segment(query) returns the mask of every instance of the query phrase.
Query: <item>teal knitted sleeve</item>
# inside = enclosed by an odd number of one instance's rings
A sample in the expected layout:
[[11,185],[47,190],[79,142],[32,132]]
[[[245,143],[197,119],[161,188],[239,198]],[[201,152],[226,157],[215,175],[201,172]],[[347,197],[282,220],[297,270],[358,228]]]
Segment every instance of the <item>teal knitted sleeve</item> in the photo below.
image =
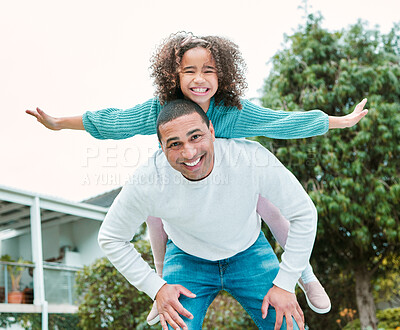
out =
[[141,104],[129,109],[124,110],[112,108],[105,109],[93,112],[88,111],[82,117],[84,128],[88,132],[94,137],[98,139],[113,139],[115,140],[128,138],[138,134],[143,135],[150,135],[156,133],[156,120],[161,109],[161,105],[157,99],[153,98]]
[[273,110],[256,105],[247,100],[242,100],[242,110],[238,110],[237,108],[221,106],[215,107],[211,114],[207,113],[214,125],[216,136],[228,138],[235,138],[261,136],[278,139],[288,139],[305,138],[325,134],[329,128],[329,120],[327,115],[323,112],[319,110],[292,112]]
[[[235,107],[216,106],[212,98],[207,115],[214,125],[216,137],[235,138],[262,136],[279,139],[285,139],[304,138],[323,134],[327,132],[329,127],[328,115],[319,110],[300,112],[290,112],[273,110],[256,105],[247,100],[242,100],[242,111]],[[156,133],[156,120],[161,108],[159,101],[153,98],[144,103],[125,110],[110,108],[93,112],[86,112],[83,116],[84,129],[97,139],[112,139],[116,140],[128,138],[138,134],[149,135]]]

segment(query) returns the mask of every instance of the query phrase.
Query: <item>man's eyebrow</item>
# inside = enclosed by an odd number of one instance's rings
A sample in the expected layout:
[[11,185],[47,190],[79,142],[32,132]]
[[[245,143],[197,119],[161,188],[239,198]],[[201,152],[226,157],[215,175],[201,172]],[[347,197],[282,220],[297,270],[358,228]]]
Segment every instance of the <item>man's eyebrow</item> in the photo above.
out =
[[170,143],[171,141],[175,141],[180,139],[177,137],[172,137],[168,139],[167,138],[166,144]]
[[[186,133],[186,135],[187,137],[197,132],[202,132],[201,129],[197,128],[195,129],[194,129]],[[175,141],[179,140],[179,137],[172,137],[167,139],[166,144],[170,143],[171,141]]]
[[193,134],[194,133],[198,132],[202,132],[199,128],[195,128],[197,129],[194,129],[186,133],[186,135],[187,137]]

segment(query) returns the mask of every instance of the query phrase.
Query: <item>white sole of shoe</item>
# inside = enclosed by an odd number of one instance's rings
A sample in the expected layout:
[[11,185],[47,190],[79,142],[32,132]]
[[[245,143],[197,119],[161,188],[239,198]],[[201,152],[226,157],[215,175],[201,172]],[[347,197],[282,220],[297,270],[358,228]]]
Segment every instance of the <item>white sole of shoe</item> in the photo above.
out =
[[305,288],[298,282],[297,283],[304,293],[304,294],[306,298],[307,303],[310,308],[310,309],[319,314],[323,314],[328,313],[331,309],[331,304],[329,307],[322,309],[316,307],[312,304],[308,298]]
[[147,320],[147,323],[151,326],[157,324],[160,320],[159,315],[157,315],[157,316],[150,320]]

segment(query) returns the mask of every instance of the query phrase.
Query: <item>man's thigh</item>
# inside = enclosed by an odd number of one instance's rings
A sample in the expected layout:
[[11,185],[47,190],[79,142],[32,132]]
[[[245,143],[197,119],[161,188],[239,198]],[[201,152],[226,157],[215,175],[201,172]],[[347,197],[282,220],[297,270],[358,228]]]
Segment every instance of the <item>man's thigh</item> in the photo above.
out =
[[[275,279],[279,269],[279,262],[273,250],[262,232],[257,240],[251,247],[229,259],[229,265],[226,269],[224,276],[224,289],[230,293],[244,308],[249,314],[260,329],[274,329],[276,316],[275,309],[270,305],[266,319],[262,319],[261,309],[264,297],[273,285],[272,281]],[[281,328],[286,330],[286,320]]]
[[203,321],[209,306],[215,298],[218,293],[221,289],[221,283],[218,271],[218,266],[217,262],[213,262],[192,256],[184,252],[169,241],[167,244],[167,248],[164,262],[163,277],[169,284],[180,284],[195,294],[197,298],[191,298],[181,295],[179,299],[184,308],[191,312],[194,317],[192,320],[182,317],[189,329],[201,329]]

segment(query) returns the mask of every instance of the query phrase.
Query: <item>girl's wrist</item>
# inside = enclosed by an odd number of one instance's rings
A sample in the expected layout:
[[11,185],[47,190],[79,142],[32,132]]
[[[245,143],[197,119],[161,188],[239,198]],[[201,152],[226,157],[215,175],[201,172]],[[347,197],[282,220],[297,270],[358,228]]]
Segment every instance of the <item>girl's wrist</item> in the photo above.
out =
[[335,116],[328,116],[329,122],[329,129],[340,128],[344,128],[349,127],[349,123],[347,118],[346,117],[346,116],[339,117]]
[[56,130],[67,129],[84,130],[83,122],[82,120],[82,116],[76,116],[74,117],[65,117],[55,118],[55,119]]
[[62,119],[64,118],[54,118],[54,130],[60,130],[66,128],[64,127],[63,126],[63,121]]

